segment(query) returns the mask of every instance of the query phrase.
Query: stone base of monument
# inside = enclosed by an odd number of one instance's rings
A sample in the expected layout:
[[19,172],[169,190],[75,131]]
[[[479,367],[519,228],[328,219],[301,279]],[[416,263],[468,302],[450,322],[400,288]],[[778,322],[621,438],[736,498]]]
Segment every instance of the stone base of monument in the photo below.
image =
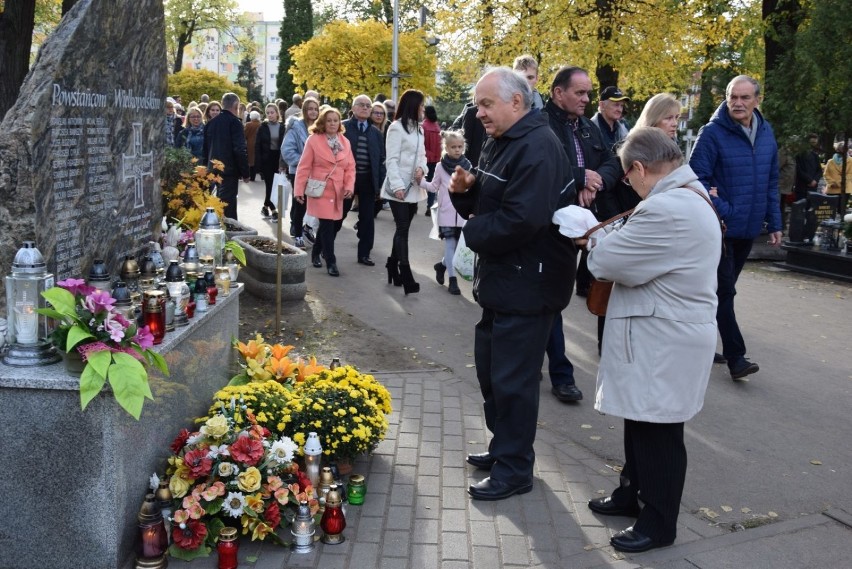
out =
[[801,246],[785,244],[781,247],[786,253],[786,261],[774,264],[782,268],[797,272],[848,282],[852,282],[852,254],[845,251],[834,251],[822,250],[817,247],[809,246]]
[[[277,240],[267,237],[239,237],[235,239],[245,249],[246,265],[239,272],[238,281],[245,284],[247,292],[261,298],[275,300],[278,287],[277,280],[277,254],[269,251],[275,251]],[[287,243],[282,243],[280,292],[282,300],[299,300],[305,297],[307,290],[305,275],[309,256],[302,250]]]
[[237,220],[231,218],[225,217],[224,220],[226,239],[231,240],[236,237],[253,236],[258,235],[258,231],[255,229],[244,224]]
[[191,325],[168,334],[158,350],[169,363],[170,378],[148,371],[154,401],[146,401],[139,422],[128,415],[107,392],[97,396],[84,411],[80,409],[79,378],[67,374],[62,363],[44,367],[14,368],[0,364],[0,400],[3,404],[0,425],[3,441],[3,474],[0,478],[0,519],[4,520],[0,532],[0,565],[5,569],[65,569],[74,566],[89,569],[132,568],[139,536],[137,516],[153,472],[163,474],[171,443],[182,427],[193,429],[192,418],[206,414],[215,392],[229,380],[234,363],[231,339],[239,336],[239,296],[244,287],[238,285],[207,312],[192,319]]

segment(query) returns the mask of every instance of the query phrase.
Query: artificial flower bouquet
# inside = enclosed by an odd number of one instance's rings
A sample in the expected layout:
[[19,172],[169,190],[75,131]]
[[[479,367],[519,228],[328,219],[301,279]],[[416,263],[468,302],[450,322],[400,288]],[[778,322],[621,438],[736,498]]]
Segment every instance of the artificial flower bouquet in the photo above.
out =
[[274,435],[259,423],[246,398],[234,396],[229,403],[217,402],[218,412],[210,415],[196,433],[183,429],[171,446],[173,454],[168,461],[169,488],[174,500],[170,554],[174,557],[186,560],[209,555],[218,539],[219,531],[226,525],[241,528],[244,536],[250,534],[253,541],[269,539],[280,544],[285,544],[274,531],[284,522],[291,521],[300,500],[308,500],[314,514],[319,510],[309,482],[292,459],[298,446],[290,437]]
[[292,358],[288,355],[295,346],[290,345],[272,344],[267,343],[261,335],[257,334],[255,338],[245,343],[234,340],[233,345],[243,359],[240,372],[230,380],[229,385],[234,386],[246,385],[250,382],[263,382],[271,380],[290,385],[304,381],[306,377],[328,368],[318,363],[315,357],[311,357],[306,360],[301,358]]
[[149,386],[146,366],[154,365],[165,375],[169,374],[167,365],[162,356],[150,349],[153,345],[153,337],[147,327],[139,328],[114,309],[115,299],[108,293],[87,285],[83,279],[68,279],[41,293],[52,307],[38,310],[58,323],[50,336],[51,342],[63,352],[77,351],[86,363],[80,379],[81,408],[85,409],[88,404],[102,389],[108,379],[117,403],[136,419],[139,419],[145,398],[154,400]]

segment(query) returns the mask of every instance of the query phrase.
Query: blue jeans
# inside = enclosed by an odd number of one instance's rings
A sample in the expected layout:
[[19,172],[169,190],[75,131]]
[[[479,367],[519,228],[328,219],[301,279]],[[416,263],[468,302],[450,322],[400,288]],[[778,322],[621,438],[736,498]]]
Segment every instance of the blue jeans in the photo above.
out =
[[741,367],[746,353],[746,347],[735,316],[734,307],[734,298],[736,294],[736,283],[750,252],[754,239],[743,239],[725,238],[725,246],[717,270],[718,287],[717,292],[718,301],[717,316],[717,325],[722,340],[723,354],[727,359],[729,368],[734,369]]
[[561,313],[556,313],[552,323],[546,347],[546,352],[548,359],[548,369],[551,382],[553,386],[562,385],[575,385],[574,372],[574,367],[566,355],[565,350],[565,342],[563,328],[563,321]]

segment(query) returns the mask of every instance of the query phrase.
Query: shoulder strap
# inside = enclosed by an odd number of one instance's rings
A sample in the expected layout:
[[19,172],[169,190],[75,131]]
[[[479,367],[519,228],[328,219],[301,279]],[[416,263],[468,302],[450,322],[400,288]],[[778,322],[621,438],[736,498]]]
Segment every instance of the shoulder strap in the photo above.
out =
[[635,208],[631,208],[630,210],[624,212],[610,218],[596,225],[587,231],[582,237],[582,239],[587,239],[594,233],[598,230],[622,218],[627,217],[634,212]]

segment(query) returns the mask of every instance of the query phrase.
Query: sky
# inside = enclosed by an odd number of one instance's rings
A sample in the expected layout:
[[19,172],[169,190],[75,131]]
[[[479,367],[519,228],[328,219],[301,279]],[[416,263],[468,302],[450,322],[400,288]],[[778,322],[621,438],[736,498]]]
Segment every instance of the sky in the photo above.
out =
[[238,0],[239,9],[243,12],[254,12],[263,11],[265,21],[280,21],[283,16],[283,0]]

